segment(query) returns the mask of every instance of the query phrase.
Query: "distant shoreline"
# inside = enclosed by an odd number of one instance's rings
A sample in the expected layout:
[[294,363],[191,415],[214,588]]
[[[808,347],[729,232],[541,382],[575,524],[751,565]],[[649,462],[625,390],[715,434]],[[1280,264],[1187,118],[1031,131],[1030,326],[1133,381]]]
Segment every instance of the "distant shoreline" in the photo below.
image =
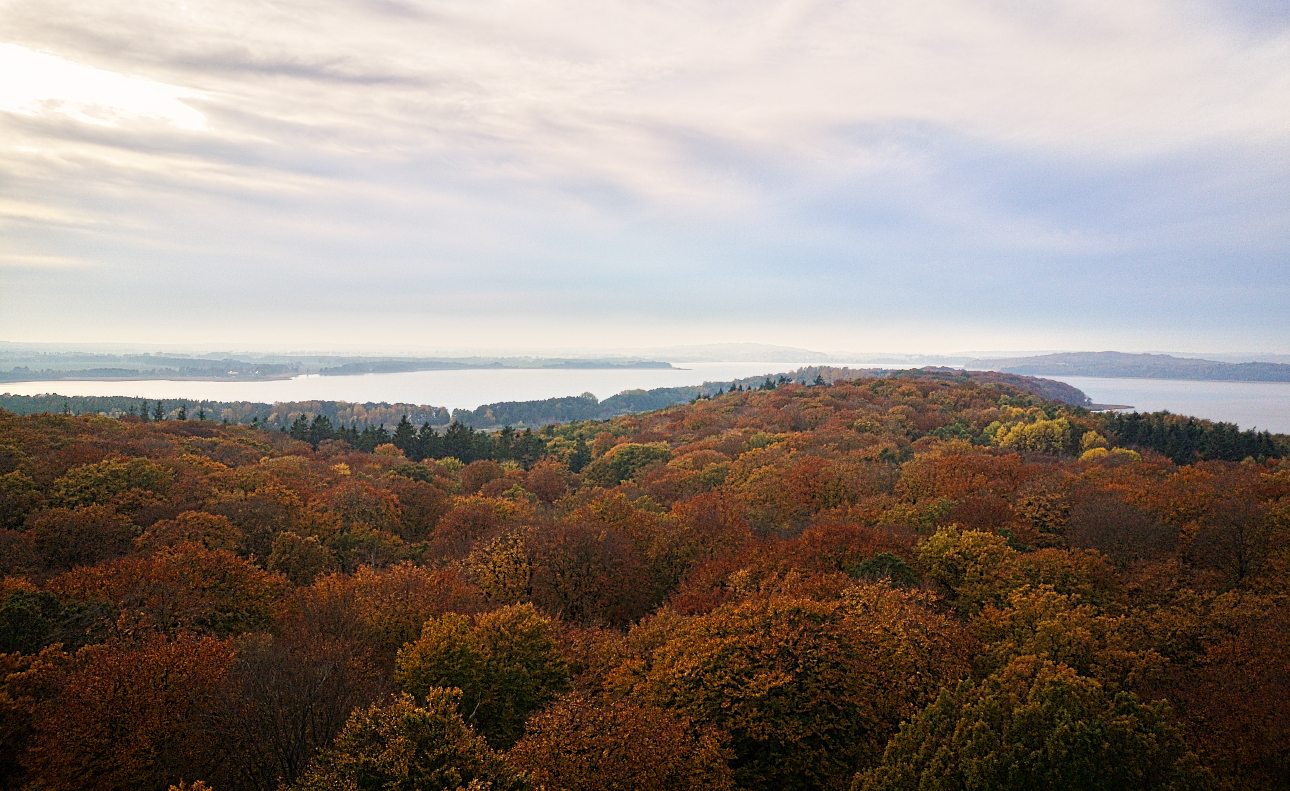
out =
[[257,382],[289,380],[306,374],[291,373],[293,374],[244,377],[205,377],[183,376],[149,376],[127,377],[78,377],[74,376],[53,378],[0,379],[0,386],[15,384],[29,384],[45,382],[136,382],[140,381],[209,382]]
[[567,364],[520,366],[492,365],[466,365],[438,367],[421,367],[405,370],[378,371],[361,370],[341,371],[334,369],[330,370],[256,376],[233,376],[219,377],[154,375],[99,377],[69,376],[13,379],[0,378],[0,385],[69,382],[138,382],[142,381],[201,382],[254,382],[283,381],[312,376],[331,377],[341,377],[406,373],[456,371],[469,372],[484,371],[531,370],[553,370],[558,371],[581,370],[641,370],[650,369],[683,371],[692,369],[665,364],[609,364],[587,365]]

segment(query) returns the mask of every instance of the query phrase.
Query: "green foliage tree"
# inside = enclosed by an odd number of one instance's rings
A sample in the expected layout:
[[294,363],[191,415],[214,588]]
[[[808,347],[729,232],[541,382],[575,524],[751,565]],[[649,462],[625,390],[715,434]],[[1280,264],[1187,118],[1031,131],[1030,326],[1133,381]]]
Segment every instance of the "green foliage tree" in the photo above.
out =
[[321,573],[334,567],[336,563],[334,553],[313,536],[302,537],[290,531],[284,531],[275,538],[266,566],[268,570],[281,573],[295,585],[309,585]]
[[1009,546],[1006,538],[992,533],[959,529],[955,524],[940,529],[918,545],[918,562],[929,580],[941,586],[957,609],[971,615],[987,603],[1002,604],[1007,592],[1018,584],[1016,565],[1018,553]]
[[477,617],[474,622],[453,612],[427,621],[419,639],[399,650],[395,678],[403,690],[419,697],[441,686],[461,689],[460,714],[495,747],[507,749],[521,737],[527,716],[569,688],[570,673],[551,635],[551,623],[530,604],[512,605]]
[[306,416],[302,413],[293,420],[288,429],[289,435],[294,439],[303,441],[308,439],[309,422]]
[[13,529],[21,526],[28,515],[44,504],[45,498],[33,479],[22,470],[16,470],[0,476],[0,529]]
[[304,778],[290,788],[296,791],[524,791],[528,783],[462,721],[459,711],[461,694],[459,690],[427,688],[422,703],[405,694],[386,705],[376,704],[353,713],[331,748],[320,753]]
[[652,465],[665,462],[671,457],[671,451],[667,443],[624,443],[615,446],[599,458],[589,464],[583,472],[585,478],[598,485],[610,487],[633,477],[639,472]]
[[574,449],[568,460],[568,465],[570,470],[575,473],[581,472],[591,461],[592,457],[592,453],[590,448],[583,437],[579,436],[575,441]]
[[109,459],[101,462],[75,467],[54,482],[52,497],[54,504],[68,507],[85,506],[108,503],[115,497],[135,488],[160,495],[167,492],[173,480],[173,473],[145,457],[125,459]]
[[935,702],[903,727],[887,748],[881,765],[857,776],[852,791],[1116,791],[1120,789],[1195,791],[1211,788],[1211,777],[1188,749],[1166,703],[1143,703],[1130,693],[1108,694],[1099,682],[1077,675],[1069,667],[1024,656],[979,685],[964,681],[955,693],[943,691]]
[[34,653],[44,646],[46,637],[59,626],[64,610],[55,596],[47,591],[18,590],[11,593],[4,600],[0,600],[0,653],[20,652],[30,654]]
[[417,458],[417,435],[416,430],[405,413],[400,419],[392,436],[392,443],[411,458]]

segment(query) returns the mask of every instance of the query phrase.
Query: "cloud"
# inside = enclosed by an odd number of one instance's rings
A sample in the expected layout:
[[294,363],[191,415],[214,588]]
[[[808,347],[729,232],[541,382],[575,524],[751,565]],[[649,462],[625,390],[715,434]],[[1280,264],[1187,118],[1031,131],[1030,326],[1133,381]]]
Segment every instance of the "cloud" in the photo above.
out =
[[[1258,2],[944,0],[888,5],[819,0],[600,2],[506,0],[386,2],[205,0],[11,0],[0,7],[4,49],[0,131],[16,145],[0,154],[6,196],[25,213],[0,215],[0,230],[28,255],[94,260],[103,279],[69,284],[22,279],[32,311],[0,319],[0,334],[20,331],[32,315],[94,310],[105,326],[147,313],[154,323],[199,318],[216,333],[227,305],[240,306],[238,333],[279,332],[274,306],[307,331],[332,332],[338,311],[366,318],[382,304],[408,318],[400,326],[463,334],[541,330],[557,340],[581,319],[602,327],[629,313],[636,328],[672,328],[703,316],[737,336],[769,330],[755,316],[819,317],[832,328],[909,320],[953,330],[986,321],[1012,332],[1029,321],[1075,328],[1092,321],[1108,335],[1187,330],[1196,324],[1139,302],[1184,306],[1262,337],[1290,331],[1290,319],[1267,296],[1285,294],[1290,168],[1290,20]],[[1205,302],[1221,285],[1229,306]]]

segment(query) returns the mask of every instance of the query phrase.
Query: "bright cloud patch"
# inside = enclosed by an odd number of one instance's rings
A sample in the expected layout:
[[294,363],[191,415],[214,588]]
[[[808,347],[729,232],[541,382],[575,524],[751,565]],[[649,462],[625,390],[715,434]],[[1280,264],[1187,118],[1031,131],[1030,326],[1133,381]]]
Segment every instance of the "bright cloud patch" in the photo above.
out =
[[0,110],[28,115],[56,112],[86,123],[111,127],[122,121],[141,118],[161,120],[183,129],[206,129],[206,118],[180,100],[199,95],[183,88],[142,78],[128,76],[71,62],[58,57],[10,44],[0,44]]

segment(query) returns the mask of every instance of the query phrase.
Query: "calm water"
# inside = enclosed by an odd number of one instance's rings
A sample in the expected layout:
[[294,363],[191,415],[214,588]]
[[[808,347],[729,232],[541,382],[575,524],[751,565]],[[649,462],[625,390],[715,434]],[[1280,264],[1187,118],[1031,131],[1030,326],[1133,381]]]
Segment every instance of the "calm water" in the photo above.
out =
[[1060,381],[1068,383],[1082,390],[1097,403],[1132,405],[1138,411],[1157,411],[1162,410],[1219,421],[1235,423],[1243,429],[1256,429],[1290,434],[1290,383],[1231,382],[1085,377],[1060,377]]
[[500,369],[414,372],[347,376],[302,376],[284,380],[249,382],[218,382],[154,380],[119,382],[99,381],[67,381],[0,384],[0,391],[24,396],[54,392],[71,396],[125,396],[151,399],[274,402],[316,400],[405,403],[472,409],[484,404],[506,401],[524,401],[577,395],[589,391],[602,400],[628,389],[648,389],[701,384],[796,370],[805,363],[763,362],[677,364],[675,369]]

